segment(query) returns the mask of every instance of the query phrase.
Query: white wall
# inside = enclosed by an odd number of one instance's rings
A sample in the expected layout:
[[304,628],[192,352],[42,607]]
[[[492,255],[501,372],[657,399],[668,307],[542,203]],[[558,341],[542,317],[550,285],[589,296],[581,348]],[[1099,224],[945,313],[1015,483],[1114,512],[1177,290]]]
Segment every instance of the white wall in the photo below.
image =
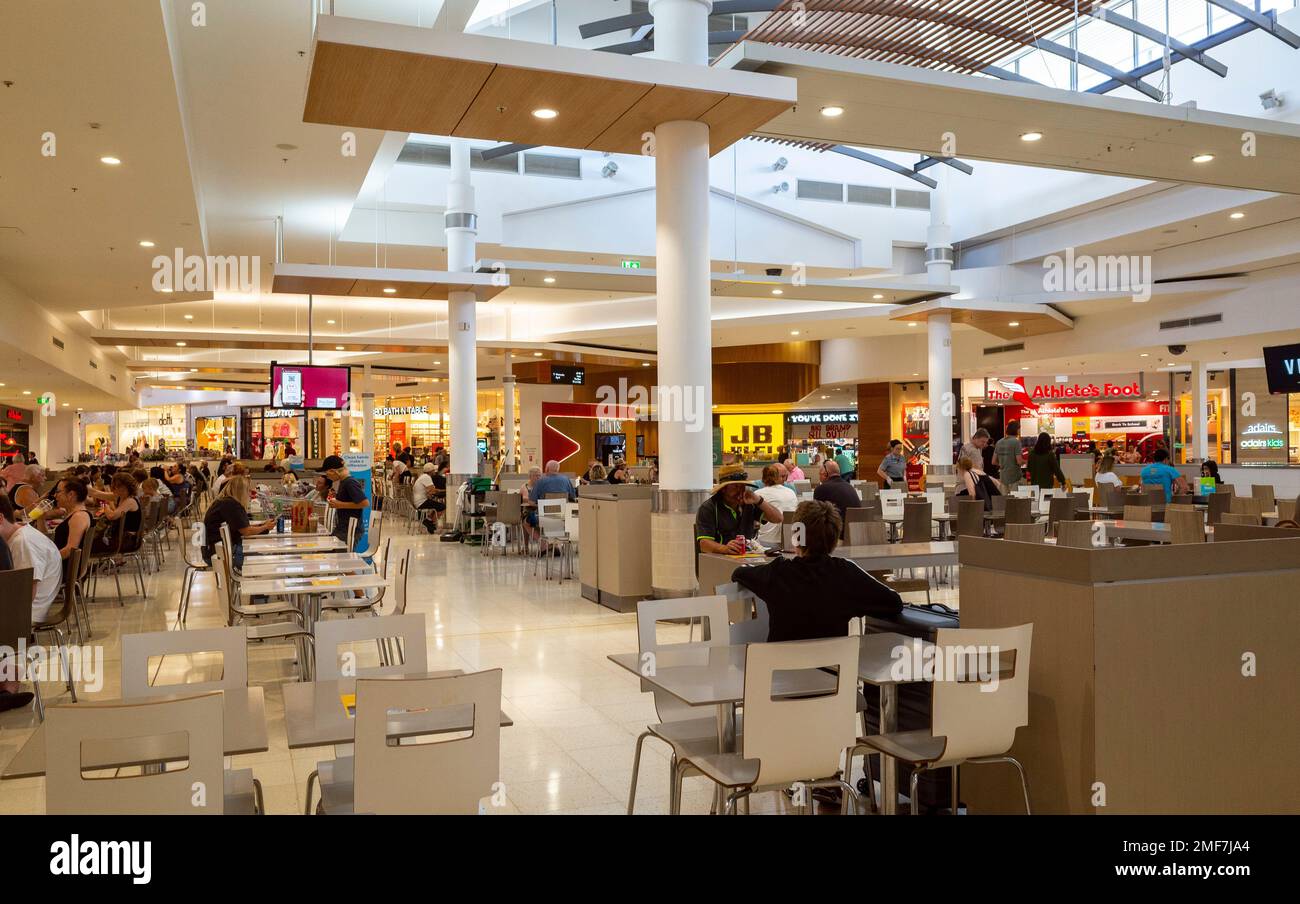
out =
[[541,406],[543,401],[552,402],[572,402],[572,386],[517,383],[517,412],[520,422],[520,445],[518,457],[518,469],[526,473],[531,466],[544,467],[544,462],[540,461],[542,428]]

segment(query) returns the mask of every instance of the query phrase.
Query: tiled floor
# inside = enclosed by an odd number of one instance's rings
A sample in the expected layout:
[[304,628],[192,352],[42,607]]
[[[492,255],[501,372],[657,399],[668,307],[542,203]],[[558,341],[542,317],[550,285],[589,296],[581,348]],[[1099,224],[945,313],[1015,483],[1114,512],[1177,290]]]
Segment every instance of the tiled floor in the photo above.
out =
[[[406,536],[404,528],[392,531],[395,551],[413,550],[407,611],[426,614],[429,669],[503,669],[503,707],[516,723],[501,732],[501,776],[509,802],[489,813],[615,814],[625,812],[635,739],[654,716],[652,697],[641,692],[637,678],[606,660],[608,654],[636,650],[635,616],[619,614],[581,598],[575,581],[544,580],[521,558],[485,557],[476,549],[421,536]],[[269,813],[302,813],[306,780],[318,761],[333,756],[329,748],[289,751],[286,742],[281,685],[297,677],[290,643],[249,647],[249,682],[265,688],[270,748],[266,753],[233,758],[234,767],[250,767],[262,783]],[[111,580],[100,585],[100,600],[92,604],[94,636],[89,643],[104,646],[103,688],[96,694],[78,692],[81,699],[118,698],[120,683],[120,638],[123,633],[165,630],[174,623],[183,567],[178,549],[172,548],[163,571],[148,578],[149,598],[131,597],[119,608]],[[668,762],[662,745],[652,740],[645,744],[635,812],[664,813],[668,807]],[[0,813],[44,813],[44,779],[0,781]],[[35,719],[30,708],[0,715],[0,763],[8,763],[30,733]],[[223,625],[209,574],[196,581],[188,623],[191,628]],[[712,793],[702,778],[687,779],[683,812],[706,813]],[[753,812],[785,810],[785,799],[779,794],[755,795]],[[45,684],[46,703],[67,700],[66,690],[57,684]],[[166,668],[185,669],[188,663],[168,662]],[[934,597],[951,603],[951,591]]]

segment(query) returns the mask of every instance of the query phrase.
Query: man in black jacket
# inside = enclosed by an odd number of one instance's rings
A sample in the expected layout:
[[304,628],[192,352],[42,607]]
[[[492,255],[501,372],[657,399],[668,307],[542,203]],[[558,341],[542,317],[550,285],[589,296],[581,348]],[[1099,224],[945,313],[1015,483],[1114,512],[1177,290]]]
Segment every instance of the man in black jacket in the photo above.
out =
[[762,566],[737,568],[732,579],[765,601],[769,614],[769,642],[848,636],[849,619],[865,616],[892,618],[902,611],[900,595],[872,577],[852,562],[832,555],[839,541],[842,525],[838,510],[829,502],[811,501],[801,503],[793,514],[794,536],[798,552],[792,559],[780,558]]

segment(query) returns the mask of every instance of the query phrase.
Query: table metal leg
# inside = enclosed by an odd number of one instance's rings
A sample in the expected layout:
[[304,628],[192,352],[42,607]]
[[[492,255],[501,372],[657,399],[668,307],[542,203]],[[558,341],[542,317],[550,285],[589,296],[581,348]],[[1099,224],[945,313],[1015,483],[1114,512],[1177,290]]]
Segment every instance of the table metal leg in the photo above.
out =
[[[880,753],[881,773],[882,815],[896,815],[898,795],[896,762],[893,757]],[[897,730],[897,684],[882,684],[880,688],[880,733],[886,734]]]
[[[717,711],[719,753],[735,752],[736,735],[735,728],[735,705],[731,703],[718,704]],[[715,785],[714,800],[715,812],[719,814],[725,814],[725,793],[722,785]]]

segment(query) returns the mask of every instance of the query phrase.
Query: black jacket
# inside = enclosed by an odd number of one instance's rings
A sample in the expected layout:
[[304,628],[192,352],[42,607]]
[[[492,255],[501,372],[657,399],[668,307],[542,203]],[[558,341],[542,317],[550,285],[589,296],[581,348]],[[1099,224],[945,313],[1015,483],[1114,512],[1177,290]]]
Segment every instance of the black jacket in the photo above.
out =
[[872,577],[851,561],[830,556],[796,558],[780,558],[761,566],[739,567],[734,573],[732,579],[765,601],[768,607],[770,619],[768,641],[773,642],[847,636],[849,619],[867,616],[891,618],[899,614],[903,605],[899,594]]

